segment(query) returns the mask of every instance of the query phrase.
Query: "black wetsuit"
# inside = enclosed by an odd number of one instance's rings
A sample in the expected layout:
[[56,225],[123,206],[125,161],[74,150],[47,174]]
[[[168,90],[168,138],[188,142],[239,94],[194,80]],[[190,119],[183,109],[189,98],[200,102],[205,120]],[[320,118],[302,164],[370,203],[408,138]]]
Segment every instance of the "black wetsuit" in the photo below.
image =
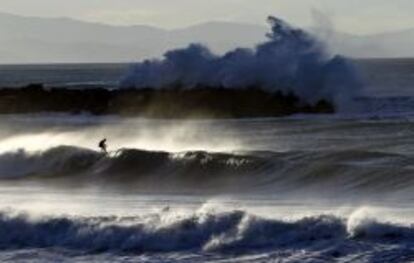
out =
[[99,146],[105,154],[106,152],[107,154],[107,150],[106,139],[103,140],[99,142]]

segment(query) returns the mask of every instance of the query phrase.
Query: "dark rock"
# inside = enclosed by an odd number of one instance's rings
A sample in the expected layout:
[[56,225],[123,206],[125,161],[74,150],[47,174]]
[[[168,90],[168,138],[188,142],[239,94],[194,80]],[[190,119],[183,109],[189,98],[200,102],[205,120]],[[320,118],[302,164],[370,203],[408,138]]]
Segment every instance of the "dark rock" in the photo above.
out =
[[169,89],[114,89],[110,90],[98,88],[90,89],[45,88],[42,84],[32,84],[20,89],[12,88],[0,88],[0,114],[15,113],[27,113],[52,112],[76,114],[86,112],[97,115],[113,114],[127,116],[136,116],[156,118],[238,118],[261,117],[277,117],[290,115],[298,113],[333,113],[335,109],[332,103],[326,100],[321,100],[313,105],[305,103],[293,93],[271,92],[255,87],[240,89],[228,89],[217,87],[205,87],[199,86],[193,89],[184,89],[179,86]]

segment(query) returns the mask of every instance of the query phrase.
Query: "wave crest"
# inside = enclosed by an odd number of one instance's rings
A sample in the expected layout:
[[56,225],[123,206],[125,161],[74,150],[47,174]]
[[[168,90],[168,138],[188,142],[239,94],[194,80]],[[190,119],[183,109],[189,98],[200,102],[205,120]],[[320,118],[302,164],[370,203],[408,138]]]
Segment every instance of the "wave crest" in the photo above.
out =
[[[316,246],[324,246],[328,248],[345,242],[349,243],[372,240],[376,242],[391,242],[398,243],[402,239],[414,241],[414,231],[412,227],[372,222],[368,224],[364,223],[358,226],[358,232],[365,235],[357,235],[347,232],[345,219],[325,215],[305,218],[292,222],[261,218],[242,211],[220,213],[203,213],[184,216],[178,216],[172,221],[171,216],[162,213],[138,217],[119,218],[114,217],[76,218],[63,217],[57,218],[31,219],[26,215],[12,216],[6,213],[0,213],[0,249],[46,248],[60,248],[99,252],[110,251],[142,253],[147,252],[168,252],[192,250],[199,251],[232,252],[244,253],[258,249],[304,249]],[[169,216],[169,220],[164,220],[165,216]]]
[[229,193],[233,191],[240,192],[294,194],[313,193],[320,195],[340,195],[350,196],[354,193],[373,195],[381,193],[383,198],[387,194],[401,194],[410,195],[414,179],[411,164],[414,157],[407,155],[369,151],[347,150],[349,151],[289,152],[280,153],[271,152],[217,153],[198,151],[175,153],[167,152],[147,151],[136,149],[122,149],[107,156],[101,153],[87,149],[68,146],[61,146],[41,152],[29,153],[23,150],[0,155],[0,179],[38,180],[45,179],[51,180],[59,179],[76,184],[95,186],[101,184],[128,187],[133,190],[158,191],[200,191]]

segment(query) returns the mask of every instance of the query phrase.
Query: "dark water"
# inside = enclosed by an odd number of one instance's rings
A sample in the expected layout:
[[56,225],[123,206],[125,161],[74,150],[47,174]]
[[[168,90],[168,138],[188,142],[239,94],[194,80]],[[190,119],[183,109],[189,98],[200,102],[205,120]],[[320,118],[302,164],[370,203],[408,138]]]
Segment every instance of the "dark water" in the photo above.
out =
[[[220,120],[151,120],[130,118],[52,115],[1,116],[0,163],[0,260],[15,262],[207,262],[411,262],[414,258],[414,212],[412,208],[414,197],[414,118],[376,118],[356,116],[297,116],[281,119]],[[110,154],[106,156],[99,152],[96,144],[103,136],[108,138]]]
[[0,65],[0,87],[19,87],[34,83],[42,83],[47,86],[56,87],[113,87],[118,86],[118,82],[127,69],[129,64],[44,64],[42,65]]

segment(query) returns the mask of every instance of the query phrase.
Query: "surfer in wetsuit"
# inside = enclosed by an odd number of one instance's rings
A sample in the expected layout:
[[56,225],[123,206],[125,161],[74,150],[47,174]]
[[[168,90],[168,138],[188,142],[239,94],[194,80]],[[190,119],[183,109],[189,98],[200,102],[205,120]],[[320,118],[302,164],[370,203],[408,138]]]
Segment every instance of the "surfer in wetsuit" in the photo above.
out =
[[100,149],[101,147],[102,152],[106,154],[108,154],[107,150],[107,146],[106,142],[107,140],[106,138],[100,141],[98,146],[99,146]]

